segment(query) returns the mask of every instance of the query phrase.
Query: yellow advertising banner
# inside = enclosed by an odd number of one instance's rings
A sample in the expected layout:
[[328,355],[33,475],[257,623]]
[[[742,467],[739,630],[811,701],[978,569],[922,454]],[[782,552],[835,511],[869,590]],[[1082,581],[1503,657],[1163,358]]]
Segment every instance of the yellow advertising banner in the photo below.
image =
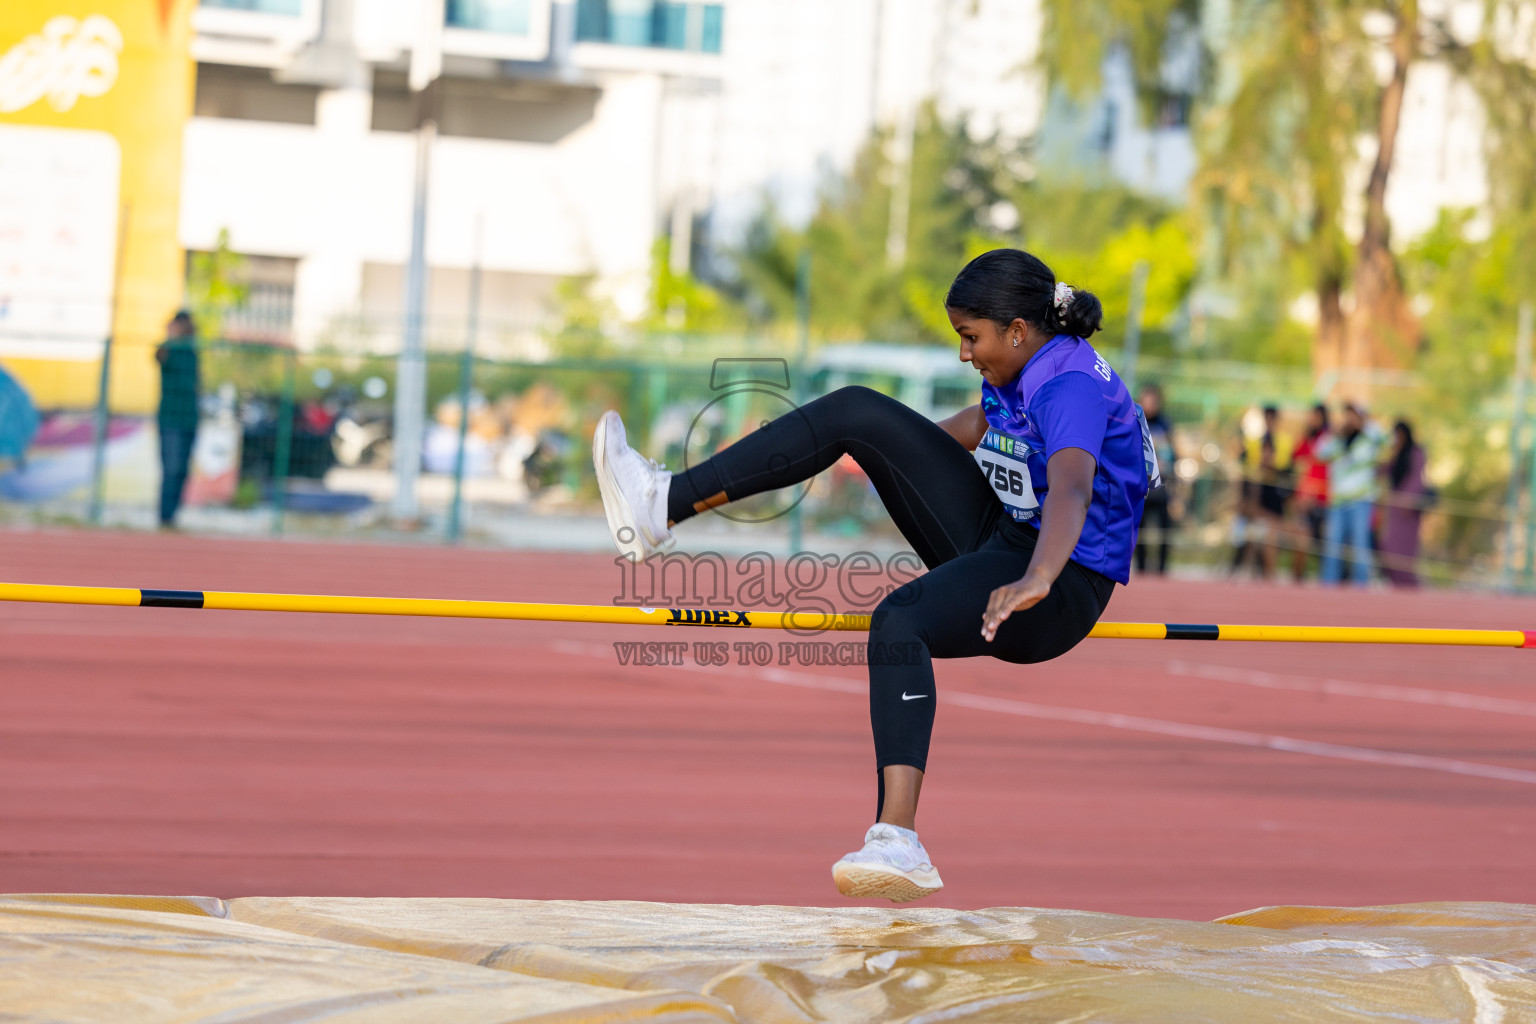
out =
[[0,361],[29,388],[40,407],[83,407],[96,403],[103,341],[113,336],[111,398],[115,411],[152,410],[159,386],[152,351],[183,295],[184,261],[177,230],[183,132],[192,108],[195,70],[189,54],[192,0],[5,0],[0,3]]

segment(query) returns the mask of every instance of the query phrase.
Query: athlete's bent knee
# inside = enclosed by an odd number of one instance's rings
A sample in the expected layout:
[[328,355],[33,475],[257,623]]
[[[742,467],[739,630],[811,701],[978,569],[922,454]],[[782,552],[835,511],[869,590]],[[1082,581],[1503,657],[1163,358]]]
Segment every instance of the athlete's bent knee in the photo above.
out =
[[840,414],[851,417],[850,423],[868,422],[869,417],[878,416],[894,407],[905,408],[895,399],[871,388],[861,385],[847,385],[827,394],[825,401]]
[[870,627],[868,652],[870,664],[891,664],[912,665],[921,663],[923,653],[927,648],[926,630],[915,606],[919,581],[914,581],[893,592],[881,601],[872,614]]

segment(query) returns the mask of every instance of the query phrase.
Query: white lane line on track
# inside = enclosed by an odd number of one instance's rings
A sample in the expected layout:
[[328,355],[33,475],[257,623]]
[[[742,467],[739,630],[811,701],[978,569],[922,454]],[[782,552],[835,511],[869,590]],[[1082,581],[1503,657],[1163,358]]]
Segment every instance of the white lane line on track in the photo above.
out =
[[1277,735],[1167,721],[1123,714],[1041,705],[1005,699],[942,691],[940,701],[978,709],[1192,739],[1396,767],[1415,768],[1536,785],[1536,771],[1438,757],[1298,739]]
[[1328,678],[1289,675],[1204,663],[1175,661],[1167,663],[1166,670],[1174,675],[1275,689],[1441,706],[1500,714],[1536,716],[1536,702],[1484,696],[1451,691],[1358,682]]
[[[1062,707],[941,689],[939,693],[940,703],[1007,714],[1169,736],[1179,738],[1394,767],[1410,768],[1536,785],[1536,771],[1435,756],[1380,750],[1239,730],[1169,721],[1111,712]],[[688,664],[680,667],[692,671],[863,696],[867,695],[867,686],[848,679],[768,668],[745,671]],[[598,657],[613,657],[611,647],[555,640],[550,646],[563,652]]]

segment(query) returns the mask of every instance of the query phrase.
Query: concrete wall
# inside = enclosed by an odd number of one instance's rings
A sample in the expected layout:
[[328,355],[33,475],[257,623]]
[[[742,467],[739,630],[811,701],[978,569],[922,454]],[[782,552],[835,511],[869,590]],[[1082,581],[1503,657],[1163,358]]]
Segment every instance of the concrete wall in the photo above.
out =
[[[298,258],[294,324],[302,337],[310,337],[334,316],[382,313],[365,307],[362,283],[364,264],[403,266],[409,255],[415,142],[412,133],[373,130],[368,90],[322,90],[315,126],[194,116],[186,128],[180,237],[188,248],[208,249],[225,228],[236,251]],[[661,80],[655,75],[612,75],[599,91],[581,91],[564,107],[590,105],[591,117],[546,143],[440,135],[433,148],[428,205],[427,260],[433,267],[468,268],[474,261],[477,220],[482,224],[481,261],[488,270],[548,280],[568,275],[597,275],[623,314],[638,315],[644,304],[657,215],[655,155]]]

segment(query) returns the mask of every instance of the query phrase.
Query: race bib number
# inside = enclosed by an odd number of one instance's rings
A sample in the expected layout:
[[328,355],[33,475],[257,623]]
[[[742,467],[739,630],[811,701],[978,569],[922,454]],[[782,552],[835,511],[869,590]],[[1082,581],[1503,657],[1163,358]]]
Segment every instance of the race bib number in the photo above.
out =
[[1034,492],[1026,459],[1029,449],[1018,439],[989,430],[974,452],[978,465],[989,484],[1015,520],[1024,521],[1035,519],[1039,512],[1039,503]]

